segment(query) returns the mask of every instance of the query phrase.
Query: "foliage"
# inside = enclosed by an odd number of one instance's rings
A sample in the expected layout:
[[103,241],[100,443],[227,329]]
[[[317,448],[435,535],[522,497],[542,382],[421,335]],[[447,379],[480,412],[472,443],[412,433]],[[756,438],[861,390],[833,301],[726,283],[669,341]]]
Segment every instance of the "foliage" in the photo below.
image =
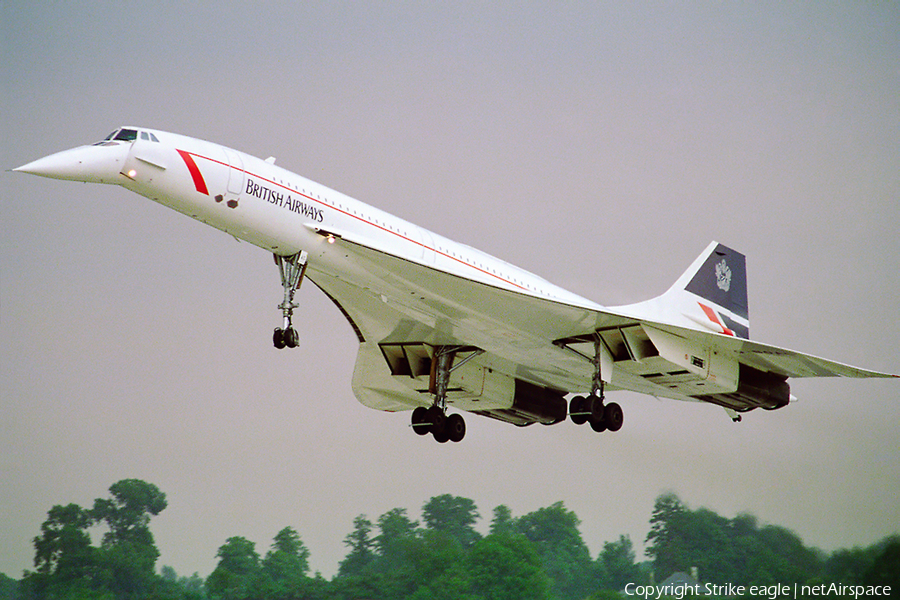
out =
[[[374,522],[359,514],[343,541],[349,550],[332,580],[309,575],[309,552],[295,528],[285,527],[275,535],[265,556],[259,556],[254,542],[239,536],[230,537],[217,551],[217,566],[205,581],[198,574],[180,578],[171,566],[152,571],[159,556],[149,526],[151,518],[166,508],[166,496],[151,484],[130,478],[110,486],[110,497],[96,500],[90,510],[73,504],[52,506],[35,542],[35,569],[18,582],[0,575],[0,600],[130,600],[135,597],[156,600],[459,600],[602,600],[615,598],[627,583],[645,584],[650,581],[650,563],[637,563],[632,540],[625,535],[605,544],[594,561],[578,530],[579,520],[561,501],[516,518],[505,504],[495,507],[487,536],[474,529],[479,515],[473,500],[450,495],[435,496],[422,506],[422,526],[401,508],[389,509]],[[848,584],[900,586],[900,536],[889,537],[870,547],[838,550],[827,557],[803,544],[793,532],[775,525],[762,525],[750,514],[727,519],[706,508],[690,510],[672,493],[658,497],[651,518],[646,550],[659,581],[676,571],[698,567],[702,582],[755,585],[787,582],[816,583],[837,581]],[[92,545],[91,527],[103,527],[100,546]]]
[[423,506],[423,518],[428,528],[434,531],[440,531],[445,533],[465,548],[470,547],[482,537],[474,528],[474,524],[480,517],[476,509],[475,503],[469,499],[446,494],[432,498]]
[[884,541],[883,547],[864,574],[862,584],[878,586],[890,586],[892,590],[900,590],[900,537],[895,536]]
[[157,515],[167,507],[166,497],[156,486],[137,479],[126,479],[113,484],[109,489],[112,499],[96,499],[91,514],[95,523],[104,523],[108,528],[102,539],[99,564],[102,571],[103,587],[111,591],[117,599],[146,598],[155,587],[156,579],[154,568],[159,555],[149,528],[150,517]]
[[773,525],[759,526],[754,516],[742,515],[730,520],[707,509],[688,510],[674,494],[664,494],[657,498],[647,539],[647,555],[652,558],[655,572],[662,577],[677,571],[688,572],[695,566],[698,570],[702,581],[720,584],[729,583],[745,585],[770,585],[787,581],[802,583],[812,580],[822,574],[823,562],[818,552],[805,546],[797,535],[785,528]]
[[224,545],[220,547],[216,555],[219,561],[215,569],[206,580],[206,587],[211,597],[226,600],[249,600],[255,597],[255,590],[261,581],[260,572],[260,558],[255,549],[254,543],[242,537],[234,536],[227,540]]
[[468,571],[470,575],[472,592],[478,597],[486,600],[525,599],[541,600],[549,597],[549,580],[534,546],[524,536],[510,534],[494,533],[476,543],[468,557]]
[[646,583],[640,565],[635,562],[635,555],[631,539],[627,536],[622,535],[616,542],[605,542],[603,549],[597,559],[597,576],[605,588],[613,590],[623,590],[628,583]]
[[542,561],[543,569],[551,579],[551,588],[555,596],[561,598],[584,598],[593,591],[591,577],[592,566],[589,550],[584,542],[578,529],[580,522],[575,514],[565,508],[562,502],[558,502],[548,507],[539,509],[522,517],[517,520],[517,529],[535,548]]
[[[159,554],[149,527],[150,518],[166,508],[166,499],[156,486],[136,479],[118,481],[109,488],[111,498],[95,500],[93,509],[86,509],[75,504],[52,506],[38,536],[34,539],[35,553],[35,572],[26,572],[23,582],[24,596],[32,598],[113,598],[117,600],[144,598],[156,593],[159,581],[154,572],[154,566]],[[88,529],[96,525],[105,525],[107,530],[99,547],[93,546]]]
[[505,505],[499,505],[493,509],[493,517],[490,528],[490,534],[499,535],[508,535],[515,532],[515,522],[512,516],[511,510]]
[[298,533],[291,527],[286,527],[276,534],[271,549],[262,561],[263,589],[265,597],[277,599],[286,599],[298,597],[304,595],[307,591],[309,551],[302,542]]
[[19,591],[20,583],[4,574],[0,573],[0,600],[17,600],[21,596]]
[[350,550],[344,560],[340,563],[338,575],[345,577],[352,576],[362,576],[367,573],[374,560],[374,542],[371,537],[373,525],[364,515],[359,515],[354,519],[352,532],[345,537],[344,543]]

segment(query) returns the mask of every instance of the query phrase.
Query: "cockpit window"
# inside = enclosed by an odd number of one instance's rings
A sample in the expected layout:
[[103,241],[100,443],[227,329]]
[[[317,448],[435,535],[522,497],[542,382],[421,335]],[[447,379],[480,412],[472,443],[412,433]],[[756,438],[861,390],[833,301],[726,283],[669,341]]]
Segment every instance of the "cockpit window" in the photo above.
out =
[[151,132],[124,128],[112,132],[101,141],[94,144],[95,145],[112,146],[117,141],[131,142],[136,140],[139,135],[141,140],[159,142],[158,138]]
[[138,133],[136,130],[122,128],[113,139],[120,141],[134,141],[137,137]]

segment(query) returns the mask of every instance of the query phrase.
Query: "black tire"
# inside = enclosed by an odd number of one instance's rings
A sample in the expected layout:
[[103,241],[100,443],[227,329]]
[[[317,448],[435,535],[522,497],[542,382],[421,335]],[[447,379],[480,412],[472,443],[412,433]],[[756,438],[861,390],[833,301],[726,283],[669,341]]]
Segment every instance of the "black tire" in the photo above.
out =
[[447,417],[441,409],[435,406],[433,406],[427,410],[427,422],[431,423],[430,429],[431,433],[436,435],[443,434],[446,428],[446,423]]
[[465,422],[462,416],[458,414],[452,414],[447,419],[445,429],[450,441],[455,442],[453,443],[459,442],[464,438],[466,431],[466,427]]
[[571,399],[569,407],[570,418],[575,425],[582,425],[588,421],[589,415],[580,413],[586,413],[585,404],[586,399],[582,396],[576,396]]
[[604,421],[608,430],[612,432],[618,431],[623,426],[624,417],[622,408],[616,403],[610,403],[605,406],[604,413]]
[[590,425],[593,430],[598,433],[601,433],[607,430],[607,424],[605,420],[600,420],[590,419]]
[[591,395],[588,399],[590,403],[588,411],[591,413],[589,420],[592,422],[601,422],[605,421],[606,415],[605,410],[605,406],[601,398]]
[[427,435],[431,430],[430,422],[428,418],[428,409],[424,407],[418,407],[413,410],[411,419],[413,431],[420,436]]
[[275,328],[273,335],[273,343],[275,348],[279,349],[283,349],[286,345],[285,336],[285,332],[280,328]]
[[284,341],[286,346],[290,348],[296,348],[299,344],[299,335],[297,331],[292,327],[284,331]]

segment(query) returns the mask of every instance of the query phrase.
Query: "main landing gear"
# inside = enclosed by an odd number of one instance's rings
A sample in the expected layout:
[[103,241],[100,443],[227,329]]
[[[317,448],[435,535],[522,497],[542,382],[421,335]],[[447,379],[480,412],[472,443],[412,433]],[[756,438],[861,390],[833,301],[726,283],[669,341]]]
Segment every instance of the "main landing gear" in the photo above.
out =
[[[460,346],[440,346],[435,349],[435,355],[432,362],[431,381],[431,389],[435,396],[433,405],[429,408],[418,407],[412,412],[411,425],[415,433],[423,436],[431,433],[438,443],[459,442],[464,438],[466,430],[465,422],[462,416],[455,413],[447,416],[447,395],[450,373],[476,356],[480,355],[484,351],[475,348]],[[473,353],[454,366],[453,362],[457,353],[469,350]]]
[[294,255],[288,256],[273,255],[276,263],[279,268],[284,294],[283,302],[277,307],[282,310],[283,320],[283,326],[274,330],[273,337],[273,345],[278,349],[298,347],[299,341],[299,335],[292,325],[293,310],[299,306],[294,300],[294,295],[301,283],[307,267],[307,252],[302,251]]
[[616,403],[604,404],[605,397],[604,392],[604,383],[601,372],[601,346],[602,342],[597,335],[594,341],[594,356],[592,360],[594,368],[592,383],[592,392],[588,397],[576,396],[570,400],[569,416],[574,424],[581,425],[589,422],[592,429],[596,432],[610,431],[614,432],[619,430],[623,424],[624,418],[622,408]]

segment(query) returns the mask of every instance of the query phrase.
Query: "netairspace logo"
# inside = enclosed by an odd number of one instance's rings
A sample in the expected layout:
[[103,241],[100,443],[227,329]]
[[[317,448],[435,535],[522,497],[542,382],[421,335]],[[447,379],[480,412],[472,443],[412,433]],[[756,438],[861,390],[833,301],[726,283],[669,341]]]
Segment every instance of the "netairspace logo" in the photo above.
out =
[[686,598],[709,596],[738,597],[746,596],[771,600],[777,600],[781,598],[790,598],[794,599],[818,597],[855,598],[891,597],[891,586],[871,586],[838,584],[800,585],[777,584],[766,586],[749,586],[729,584],[721,585],[714,584],[640,585],[629,583],[624,590],[626,595],[646,599],[659,600],[664,597],[670,597],[679,600]]

